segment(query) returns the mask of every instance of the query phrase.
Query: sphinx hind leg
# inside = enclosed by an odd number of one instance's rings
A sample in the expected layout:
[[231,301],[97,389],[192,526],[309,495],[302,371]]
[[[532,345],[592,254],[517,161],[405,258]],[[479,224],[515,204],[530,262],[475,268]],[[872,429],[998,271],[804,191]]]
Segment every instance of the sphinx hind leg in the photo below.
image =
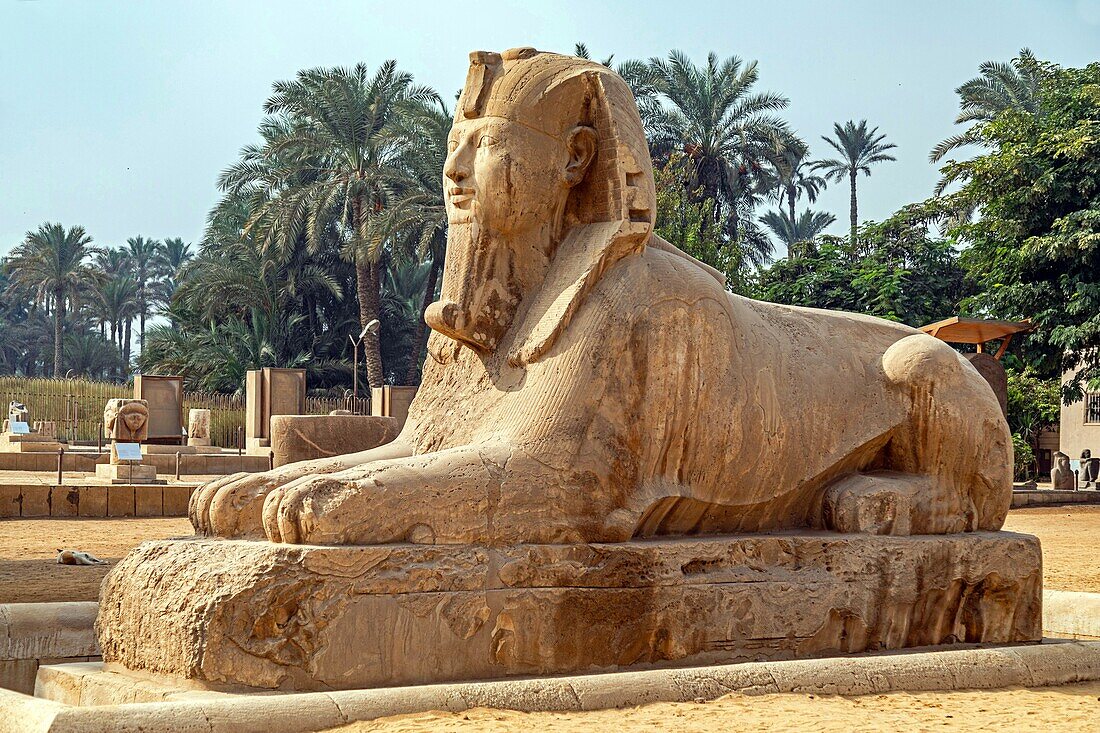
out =
[[974,512],[962,506],[958,492],[942,484],[933,476],[887,471],[851,474],[839,479],[825,489],[822,508],[823,523],[826,528],[838,532],[904,536],[914,534],[946,534],[974,529]]

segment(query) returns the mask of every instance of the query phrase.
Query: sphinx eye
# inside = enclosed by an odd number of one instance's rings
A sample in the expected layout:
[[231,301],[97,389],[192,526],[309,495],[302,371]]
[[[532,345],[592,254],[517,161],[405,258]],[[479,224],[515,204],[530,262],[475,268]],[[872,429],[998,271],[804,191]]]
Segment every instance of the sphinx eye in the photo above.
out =
[[478,142],[478,147],[483,148],[491,146],[497,144],[497,140],[489,135],[482,135]]

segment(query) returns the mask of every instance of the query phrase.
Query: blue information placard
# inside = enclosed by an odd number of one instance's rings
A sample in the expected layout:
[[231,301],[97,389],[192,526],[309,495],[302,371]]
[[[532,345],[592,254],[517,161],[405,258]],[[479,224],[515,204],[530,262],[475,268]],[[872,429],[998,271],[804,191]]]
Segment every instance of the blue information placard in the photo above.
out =
[[141,462],[142,458],[140,449],[140,444],[136,443],[116,443],[115,450],[120,460],[133,461]]
[[30,427],[27,422],[19,421],[10,421],[10,430],[12,434],[21,435],[25,435],[30,434]]

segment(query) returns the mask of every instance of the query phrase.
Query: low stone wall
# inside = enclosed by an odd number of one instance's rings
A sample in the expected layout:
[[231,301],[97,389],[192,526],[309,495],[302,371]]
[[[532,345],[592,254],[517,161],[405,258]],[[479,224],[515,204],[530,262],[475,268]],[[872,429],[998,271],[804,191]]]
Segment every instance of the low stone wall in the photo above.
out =
[[93,602],[63,602],[59,603],[30,603],[0,604],[0,687],[27,694],[33,693],[39,666],[80,662],[95,661],[101,658],[93,626],[99,604]]
[[191,493],[197,488],[197,484],[135,485],[97,485],[77,484],[57,485],[35,484],[0,484],[0,519],[59,517],[157,517],[161,516],[178,517],[186,516]]
[[[250,472],[267,471],[270,467],[270,458],[266,455],[239,455],[233,451],[220,453],[182,454],[180,464],[181,474],[192,475],[224,475],[243,471]],[[0,452],[0,470],[50,472],[56,474],[58,457],[56,452],[36,453],[10,453]],[[109,462],[109,453],[100,454],[72,451],[63,454],[63,470],[68,472],[94,473],[97,465]],[[174,452],[160,453],[146,453],[142,462],[155,465],[160,474],[174,474],[176,457]]]
[[389,442],[397,436],[403,421],[392,417],[353,415],[278,415],[271,418],[271,447],[273,454],[273,463],[276,467],[300,461],[348,454],[370,449]]
[[1100,504],[1100,491],[1090,490],[1075,491],[1059,490],[1013,490],[1011,508],[1018,508],[1036,506],[1074,504]]

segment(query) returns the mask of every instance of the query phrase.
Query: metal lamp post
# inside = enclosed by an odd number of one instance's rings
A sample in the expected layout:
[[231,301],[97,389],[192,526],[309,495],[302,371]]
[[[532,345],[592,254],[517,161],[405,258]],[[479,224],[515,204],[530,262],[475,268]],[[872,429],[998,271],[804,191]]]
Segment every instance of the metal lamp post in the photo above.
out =
[[380,328],[380,321],[377,319],[373,319],[362,329],[357,338],[349,334],[349,339],[353,344],[353,402],[357,405],[358,393],[358,372],[359,346],[368,333],[377,333]]

